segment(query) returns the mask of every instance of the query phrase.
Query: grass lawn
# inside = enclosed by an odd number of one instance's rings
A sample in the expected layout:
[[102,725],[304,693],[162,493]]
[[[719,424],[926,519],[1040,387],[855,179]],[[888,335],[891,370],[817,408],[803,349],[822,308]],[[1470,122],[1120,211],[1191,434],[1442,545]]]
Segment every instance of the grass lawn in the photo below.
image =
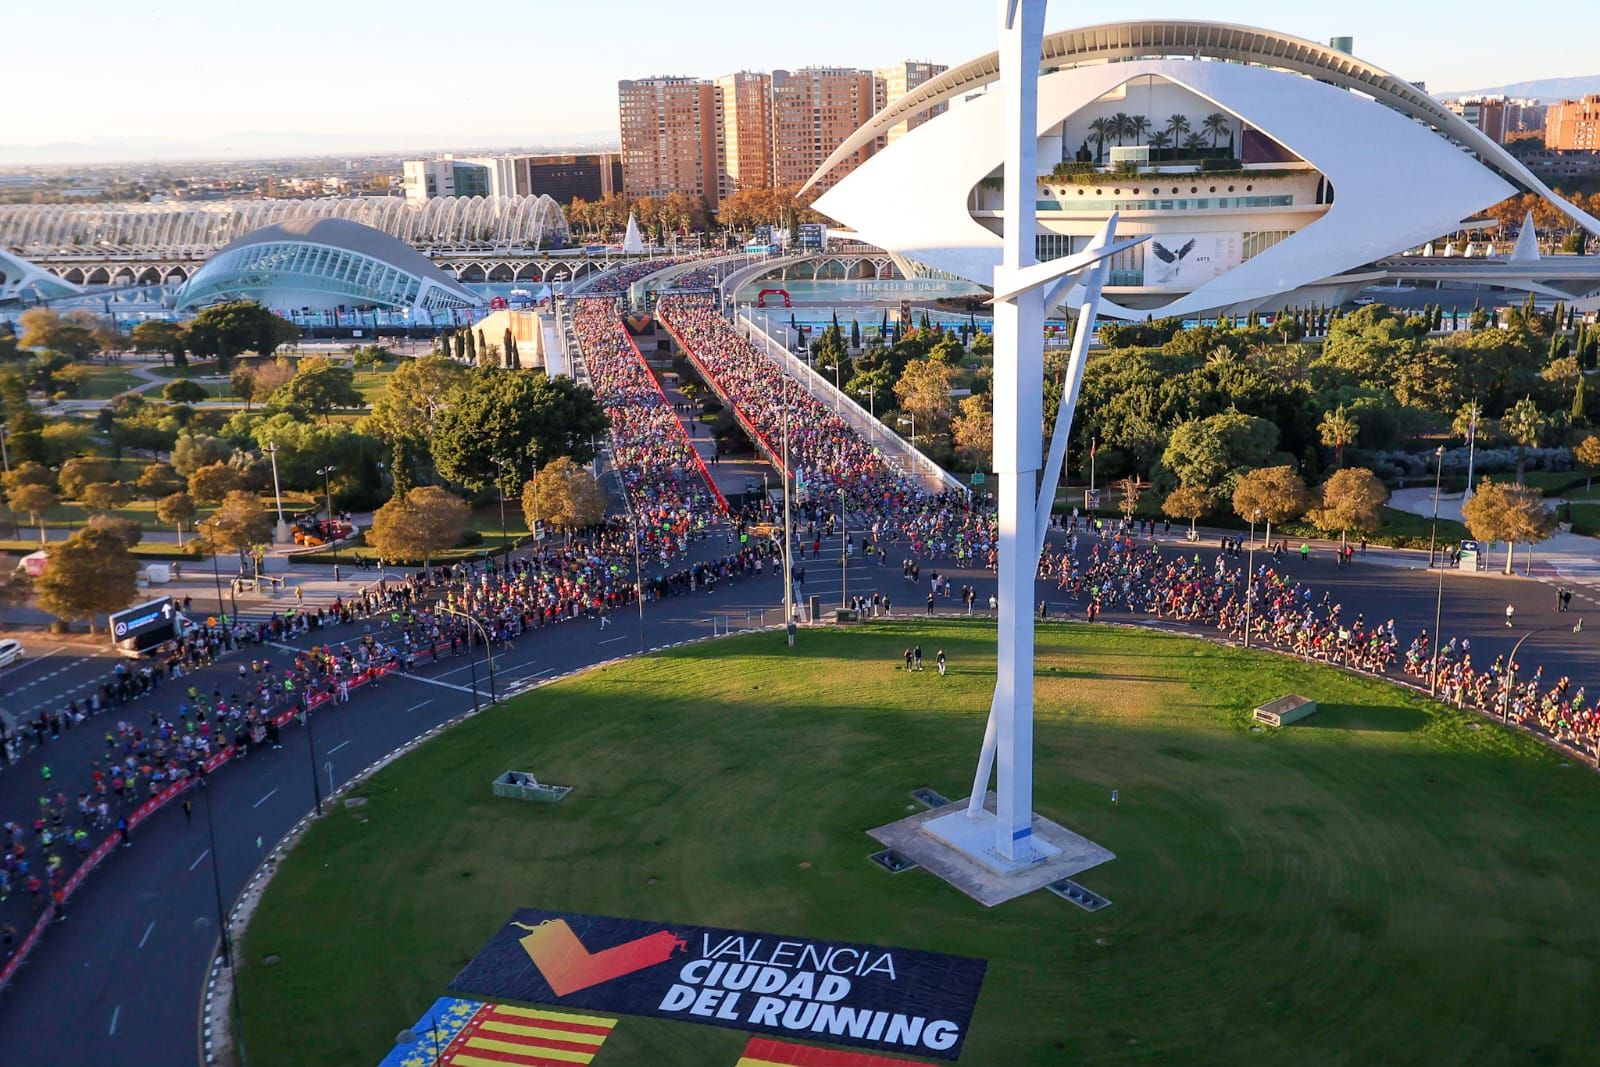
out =
[[366,406],[370,408],[387,391],[389,378],[395,368],[391,365],[379,370],[356,369],[354,373],[354,386],[365,397]]
[[83,379],[74,399],[109,399],[145,383],[144,379],[118,366],[97,364],[79,364],[86,369]]
[[[505,536],[502,538],[498,505],[475,510],[469,517],[468,528],[479,533],[482,539],[479,543],[447,551],[432,558],[431,562],[437,564],[482,558],[486,555],[500,552],[508,541],[513,550],[531,535],[524,521],[520,500],[507,500],[505,520]],[[339,554],[341,560],[353,558],[379,559],[376,550],[359,541],[353,545],[341,545]],[[302,555],[300,559],[311,562],[328,563],[334,562],[332,550]],[[421,561],[411,561],[419,565]]]
[[[386,768],[362,787],[366,807],[342,808],[313,828],[273,880],[241,946],[247,1053],[255,1067],[373,1064],[519,905],[858,941],[980,957],[990,964],[962,1062],[987,1067],[1076,1064],[1473,1064],[1591,1062],[1599,1036],[1600,780],[1539,745],[1390,686],[1280,657],[1120,629],[1051,625],[1039,630],[1036,807],[1112,850],[1117,859],[1080,877],[1115,904],[1093,916],[1043,892],[988,911],[921,871],[893,876],[868,863],[867,829],[905,815],[916,786],[963,797],[977,754],[993,681],[992,625],[912,620],[801,634],[797,655],[774,633],[693,646],[588,673],[509,701]],[[712,1067],[734,1063],[744,1037],[732,1031],[623,1016],[595,1066]],[[560,806],[494,799],[489,780],[510,767],[577,788]],[[1249,708],[1291,691],[1316,698],[1321,713],[1281,732],[1251,732]],[[899,652],[911,642],[950,653],[952,675],[899,673]]]
[[171,379],[215,376],[219,373],[216,362],[212,360],[204,361],[190,361],[188,365],[181,368],[168,365],[146,366],[150,372],[160,377]]

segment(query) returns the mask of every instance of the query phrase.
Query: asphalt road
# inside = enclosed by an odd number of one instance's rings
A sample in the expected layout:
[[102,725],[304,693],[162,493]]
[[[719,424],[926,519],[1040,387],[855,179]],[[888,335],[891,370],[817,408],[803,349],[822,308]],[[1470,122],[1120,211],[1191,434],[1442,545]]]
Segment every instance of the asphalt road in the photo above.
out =
[[[212,775],[209,795],[196,792],[192,824],[175,805],[149,819],[71,901],[68,921],[55,925],[0,1003],[0,1063],[22,1067],[97,1067],[103,1065],[170,1067],[198,1061],[201,997],[217,937],[217,908],[203,804],[215,803],[216,855],[225,900],[231,905],[259,861],[312,805],[312,764],[304,729],[289,727],[281,750],[257,753]],[[1586,607],[1600,616],[1600,605],[1578,601],[1571,615],[1555,614],[1553,587],[1540,582],[1452,574],[1444,576],[1446,633],[1470,633],[1477,662],[1485,663],[1532,630],[1521,658],[1526,665],[1545,663],[1547,680],[1568,672],[1576,684],[1600,684],[1600,637],[1595,629],[1574,636],[1570,625]],[[317,775],[341,783],[399,745],[472,705],[465,659],[420,664],[415,677],[391,675],[375,690],[360,689],[344,707],[312,713]],[[1287,560],[1286,568],[1374,621],[1393,617],[1403,641],[1433,622],[1436,574],[1367,563],[1340,570],[1327,559]],[[638,614],[624,610],[605,627],[590,619],[526,636],[496,663],[501,692],[640,648]],[[779,603],[782,586],[770,573],[763,578],[719,583],[715,593],[679,597],[646,606],[645,644],[652,648],[746,624],[747,614]],[[904,580],[894,554],[888,567],[853,564],[846,575],[850,592],[889,591],[897,614],[922,612],[933,564],[923,564],[920,585]],[[30,809],[41,755],[35,754],[0,775],[0,818]],[[106,720],[104,716],[46,749],[59,767],[83,766]],[[809,577],[803,592],[819,594],[825,607],[838,603],[841,581],[836,558],[801,561]],[[995,586],[992,575],[951,569],[952,580],[977,585],[981,606]],[[206,677],[232,675],[238,656],[223,659]],[[1517,628],[1506,629],[1502,615],[1507,601],[1517,604]],[[1040,587],[1054,614],[1063,607],[1055,590]],[[108,717],[144,718],[143,704]],[[941,611],[960,611],[954,598],[940,604]],[[169,689],[145,700],[170,700]],[[58,675],[64,685],[79,675]],[[360,622],[343,631],[360,634]]]

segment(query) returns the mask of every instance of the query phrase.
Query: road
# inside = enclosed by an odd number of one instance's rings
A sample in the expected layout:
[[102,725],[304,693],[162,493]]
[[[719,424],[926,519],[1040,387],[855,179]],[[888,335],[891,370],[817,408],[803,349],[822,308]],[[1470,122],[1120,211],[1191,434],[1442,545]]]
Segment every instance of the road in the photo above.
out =
[[[312,764],[304,730],[290,726],[282,750],[259,752],[212,775],[209,795],[197,794],[191,823],[176,805],[155,815],[88,881],[0,1003],[0,1062],[23,1065],[165,1067],[197,1062],[201,995],[217,938],[216,903],[203,804],[214,803],[218,863],[224,896],[231,904],[261,859],[312,805]],[[343,782],[401,744],[471,707],[470,670],[463,658],[419,665],[416,677],[389,676],[376,691],[358,691],[347,706],[312,713],[317,772],[325,789],[329,761],[335,783]],[[1487,662],[1532,629],[1522,660],[1572,674],[1575,684],[1600,684],[1600,636],[1571,633],[1571,622],[1584,609],[1600,612],[1593,601],[1557,617],[1552,588],[1541,582],[1450,574],[1444,575],[1446,634],[1469,633],[1478,662]],[[1362,562],[1345,569],[1315,558],[1286,561],[1286,568],[1376,621],[1393,616],[1403,640],[1433,622],[1436,574]],[[590,619],[527,635],[497,661],[497,682],[514,690],[578,667],[639,650],[641,633],[637,614],[627,609],[605,627]],[[653,648],[745,623],[746,612],[772,608],[781,599],[781,584],[771,574],[646,606],[644,642]],[[899,614],[922,611],[932,564],[923,564],[920,586],[902,579],[896,555],[889,566],[853,564],[846,575],[850,592],[888,591]],[[9,818],[31,806],[41,755],[35,753],[0,775],[0,810]],[[47,747],[44,753],[60,767],[84,765],[107,716]],[[836,605],[841,581],[836,558],[804,561],[809,580],[804,592]],[[995,583],[988,573],[949,570],[954,582],[975,584],[983,605]],[[52,666],[65,652],[28,667],[43,700]],[[235,671],[236,656],[211,669],[199,684]],[[1506,629],[1502,613],[1508,600],[1517,604],[1518,628]],[[108,715],[142,719],[143,707]],[[54,678],[70,683],[83,665]],[[1181,547],[1210,557],[1215,548]],[[959,611],[954,598],[940,609]],[[144,700],[171,699],[167,691]],[[359,635],[363,623],[344,628]]]

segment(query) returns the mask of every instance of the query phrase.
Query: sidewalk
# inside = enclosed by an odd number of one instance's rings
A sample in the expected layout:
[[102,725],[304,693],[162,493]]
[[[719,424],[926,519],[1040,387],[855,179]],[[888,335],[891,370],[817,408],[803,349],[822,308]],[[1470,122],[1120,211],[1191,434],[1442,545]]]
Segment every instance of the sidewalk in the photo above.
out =
[[[1565,582],[1600,593],[1600,540],[1576,534],[1558,532],[1545,542],[1532,547],[1531,569],[1526,559],[1527,545],[1518,548],[1515,568],[1520,576],[1526,570],[1531,570],[1531,577]],[[1390,507],[1420,515],[1431,515],[1434,503],[1432,488],[1400,489],[1391,496]],[[1442,493],[1438,503],[1440,517],[1461,521],[1464,499],[1461,494]],[[1505,544],[1498,544],[1489,551],[1489,571],[1497,575],[1504,569]]]

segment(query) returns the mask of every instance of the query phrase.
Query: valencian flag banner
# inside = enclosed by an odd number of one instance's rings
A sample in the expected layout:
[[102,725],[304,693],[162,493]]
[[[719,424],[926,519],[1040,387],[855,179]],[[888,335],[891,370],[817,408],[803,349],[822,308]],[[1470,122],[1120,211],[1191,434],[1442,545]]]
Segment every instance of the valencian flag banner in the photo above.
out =
[[579,1009],[633,1014],[953,1060],[959,1057],[986,969],[986,961],[902,949],[733,930],[531,909],[516,913],[450,984],[451,991]]
[[411,1028],[412,1041],[396,1046],[379,1067],[567,1067],[588,1064],[615,1026],[615,1019],[475,1002],[443,997]]
[[800,1045],[763,1038],[751,1038],[735,1067],[925,1067],[925,1062],[883,1057],[871,1054]]

